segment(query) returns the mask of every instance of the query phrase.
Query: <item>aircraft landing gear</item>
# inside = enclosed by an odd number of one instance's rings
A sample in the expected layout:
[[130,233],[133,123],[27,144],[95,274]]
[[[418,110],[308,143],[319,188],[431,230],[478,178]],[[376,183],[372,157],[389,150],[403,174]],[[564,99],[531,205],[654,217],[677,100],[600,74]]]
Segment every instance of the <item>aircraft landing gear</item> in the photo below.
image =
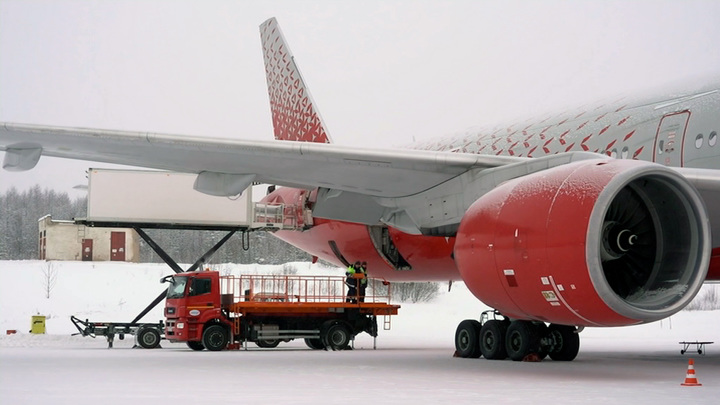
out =
[[507,358],[507,353],[505,339],[509,322],[492,319],[493,320],[488,320],[482,325],[480,333],[480,349],[483,356],[488,359],[493,360],[501,360]]
[[473,320],[464,320],[458,326],[455,337],[456,357],[475,358],[482,356],[490,360],[500,360],[508,358],[514,361],[539,361],[548,356],[554,361],[572,361],[577,355],[579,351],[579,330],[573,326],[551,324],[547,327],[546,323],[521,320],[511,321],[501,315],[496,311],[487,311],[482,314],[480,322]]
[[464,320],[457,326],[455,338],[456,356],[466,358],[479,358],[481,354],[480,349],[478,336],[480,332],[481,326],[480,322],[473,320]]

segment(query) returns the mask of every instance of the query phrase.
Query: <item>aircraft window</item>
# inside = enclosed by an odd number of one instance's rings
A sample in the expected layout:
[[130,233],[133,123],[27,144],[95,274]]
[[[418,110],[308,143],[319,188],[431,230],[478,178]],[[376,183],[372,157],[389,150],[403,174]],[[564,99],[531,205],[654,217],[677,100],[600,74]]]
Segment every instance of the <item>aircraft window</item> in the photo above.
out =
[[622,159],[627,159],[627,158],[629,154],[629,150],[627,146],[626,146],[624,147],[623,148],[621,154]]
[[664,142],[663,140],[659,140],[658,145],[658,155],[664,154],[663,153],[664,146]]
[[695,141],[695,145],[697,149],[701,148],[703,143],[703,134],[698,134]]
[[617,158],[618,153],[616,148],[614,148],[611,152],[610,156],[613,158]]
[[715,146],[717,142],[717,133],[716,131],[712,131],[709,136],[708,143],[711,147]]

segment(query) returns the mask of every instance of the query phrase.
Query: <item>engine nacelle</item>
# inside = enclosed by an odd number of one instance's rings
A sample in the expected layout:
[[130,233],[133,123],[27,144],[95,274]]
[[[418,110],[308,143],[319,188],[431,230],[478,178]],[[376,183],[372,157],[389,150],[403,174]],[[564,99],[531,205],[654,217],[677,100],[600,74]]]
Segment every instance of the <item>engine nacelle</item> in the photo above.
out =
[[629,160],[588,160],[557,167],[506,182],[477,200],[464,215],[458,231],[454,254],[462,278],[476,297],[510,318],[583,326],[616,326],[650,322],[670,316],[686,306],[698,292],[706,276],[711,251],[709,221],[705,207],[695,188],[673,170],[655,164]]

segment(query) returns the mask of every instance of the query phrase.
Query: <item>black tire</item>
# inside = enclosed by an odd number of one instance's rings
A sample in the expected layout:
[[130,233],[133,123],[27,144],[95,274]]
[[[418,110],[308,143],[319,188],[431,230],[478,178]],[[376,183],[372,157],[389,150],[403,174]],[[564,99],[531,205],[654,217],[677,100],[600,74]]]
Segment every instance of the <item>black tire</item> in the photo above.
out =
[[274,348],[278,346],[280,342],[280,340],[276,339],[267,339],[265,340],[259,340],[254,343],[259,347],[264,348]]
[[537,323],[539,324],[534,324],[536,328],[536,334],[538,342],[537,354],[540,360],[544,359],[549,355],[550,347],[546,344],[549,340],[549,330],[548,326],[544,323]]
[[463,358],[479,358],[481,354],[480,348],[479,335],[481,327],[479,322],[475,320],[464,320],[457,326],[455,337],[455,344],[457,355]]
[[205,328],[205,331],[203,332],[202,343],[204,347],[211,351],[219,351],[225,349],[228,343],[228,338],[226,330],[223,326],[219,325],[212,325]]
[[203,342],[197,341],[189,341],[186,343],[189,348],[195,351],[201,351],[205,349],[205,348],[202,343]]
[[505,345],[505,340],[508,326],[507,322],[496,320],[488,320],[482,327],[480,331],[480,350],[483,357],[492,360],[502,360],[507,358],[507,353]]
[[521,361],[529,354],[533,353],[538,354],[539,348],[539,339],[537,335],[537,327],[529,321],[512,321],[508,328],[505,341],[507,354],[510,359],[514,361]]
[[326,348],[334,350],[344,350],[348,348],[352,336],[348,327],[341,323],[335,323],[328,326],[323,334],[323,342]]
[[157,329],[150,327],[141,327],[137,332],[137,336],[138,344],[142,347],[148,349],[157,348],[160,344],[160,340],[161,340],[159,331]]
[[556,343],[548,356],[555,361],[573,361],[579,352],[580,342],[579,334],[576,331],[575,327],[562,325],[551,324],[548,329],[549,333]]
[[313,339],[305,338],[304,340],[307,346],[312,349],[315,350],[321,350],[325,349],[325,346],[321,338]]

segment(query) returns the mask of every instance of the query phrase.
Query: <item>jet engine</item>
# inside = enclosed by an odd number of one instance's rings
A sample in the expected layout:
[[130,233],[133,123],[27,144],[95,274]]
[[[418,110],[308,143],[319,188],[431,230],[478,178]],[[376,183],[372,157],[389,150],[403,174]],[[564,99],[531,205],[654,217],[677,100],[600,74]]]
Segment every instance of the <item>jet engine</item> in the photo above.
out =
[[650,322],[670,316],[688,304],[700,289],[708,269],[711,247],[708,215],[696,189],[672,169],[652,163],[628,160],[587,160],[550,169],[508,181],[484,195],[471,205],[460,223],[454,251],[457,266],[466,284],[477,298],[509,318],[581,326],[616,326]]

